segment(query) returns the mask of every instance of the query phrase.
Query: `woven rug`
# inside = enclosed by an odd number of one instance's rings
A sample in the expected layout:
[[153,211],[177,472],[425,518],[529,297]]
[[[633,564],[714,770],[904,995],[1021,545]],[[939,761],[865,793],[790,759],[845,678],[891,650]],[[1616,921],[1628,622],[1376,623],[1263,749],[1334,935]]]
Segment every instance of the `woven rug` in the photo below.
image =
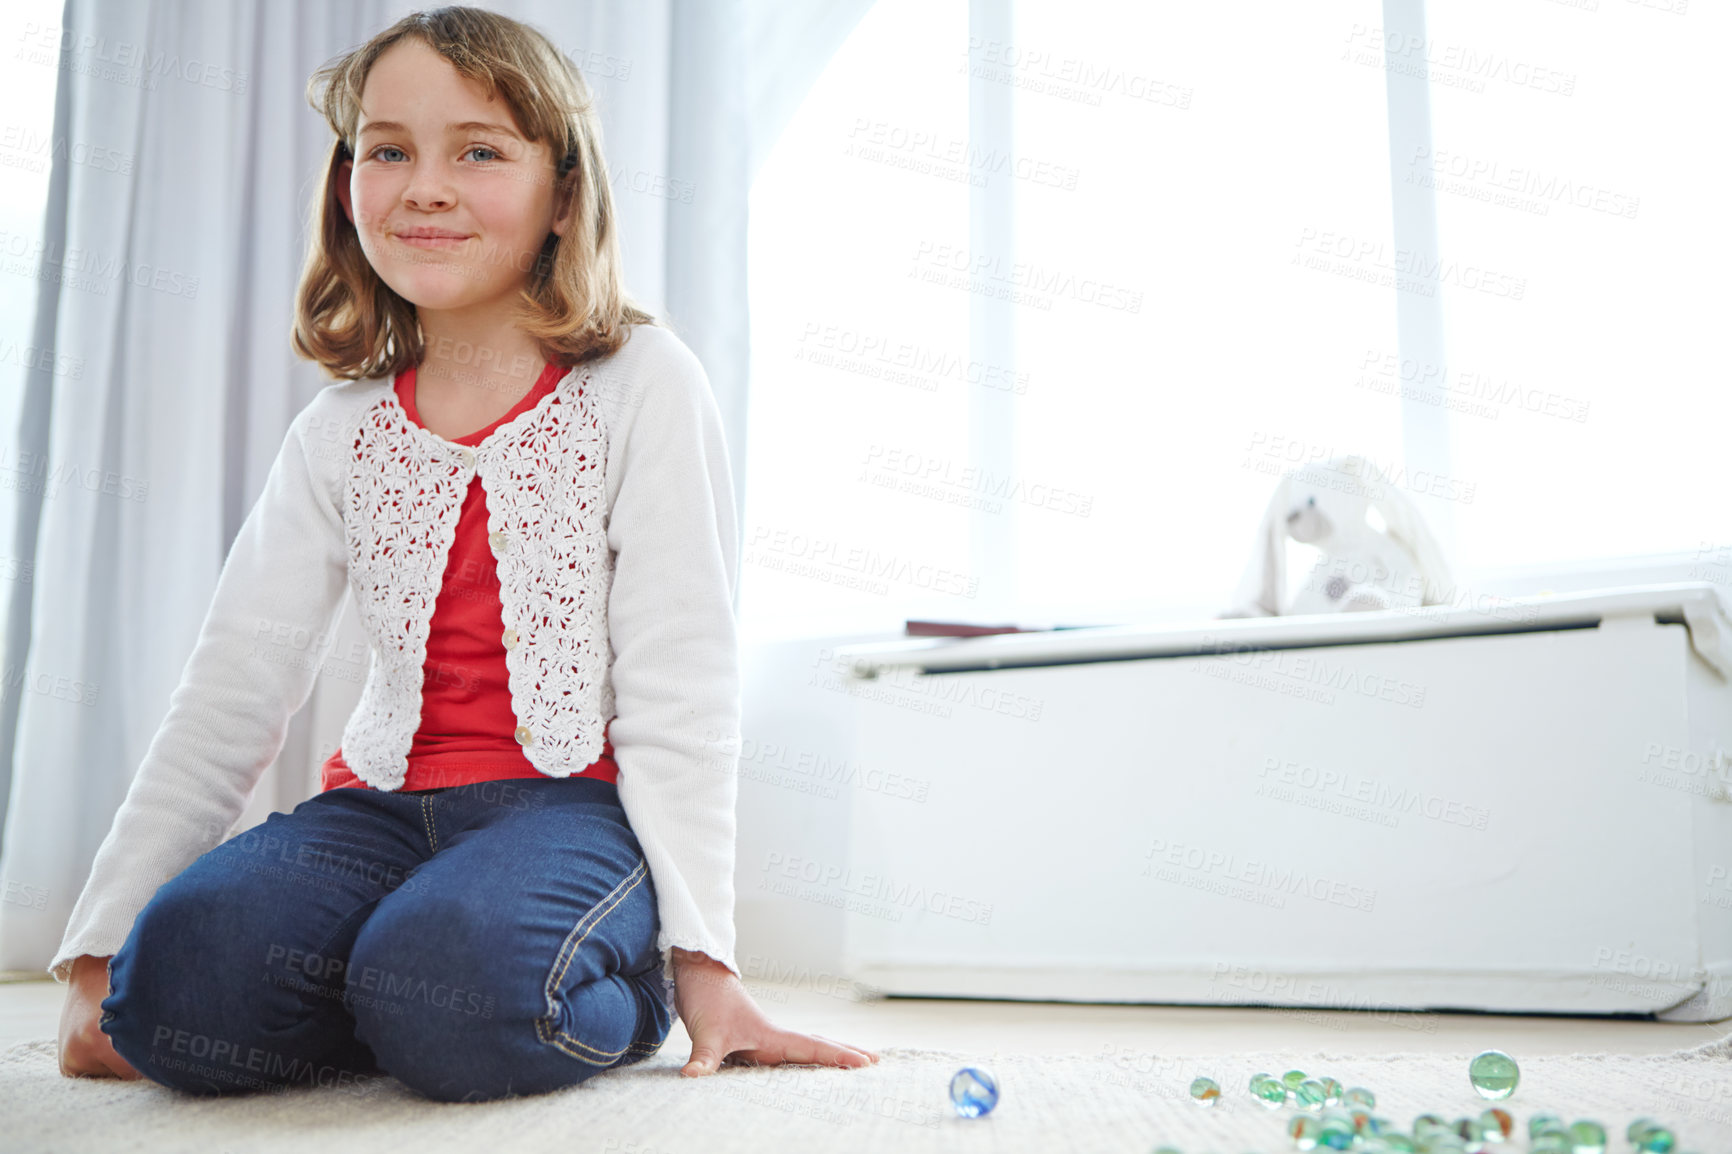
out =
[[[1292,1150],[1282,1128],[1291,1111],[1265,1109],[1246,1090],[1251,1074],[1295,1068],[1375,1091],[1377,1112],[1406,1127],[1425,1110],[1450,1119],[1484,1109],[1465,1076],[1470,1054],[1243,1053],[1229,1057],[1193,1058],[1118,1047],[1094,1054],[970,1053],[884,1048],[880,1064],[857,1071],[816,1067],[725,1067],[707,1078],[681,1079],[681,1057],[666,1050],[642,1063],[548,1095],[466,1104],[429,1102],[384,1076],[361,1086],[307,1088],[216,1099],[191,1097],[146,1081],[62,1078],[52,1039],[17,1045],[0,1055],[0,1151],[201,1151],[400,1154],[491,1151],[621,1154],[824,1154],[857,1151],[1079,1151],[1145,1154],[1164,1141],[1188,1153]],[[1732,1152],[1732,1037],[1693,1049],[1660,1056],[1584,1055],[1521,1057],[1520,1087],[1502,1106],[1516,1116],[1518,1135],[1504,1150],[1524,1151],[1527,1116],[1541,1112],[1602,1122],[1616,1151],[1625,1151],[1624,1127],[1643,1114],[1671,1124],[1680,1151]],[[996,1110],[981,1119],[960,1119],[948,1105],[948,1079],[961,1066],[985,1064],[997,1076],[1002,1097]],[[1202,1073],[1224,1088],[1220,1105],[1206,1110],[1189,1101],[1189,1081]]]

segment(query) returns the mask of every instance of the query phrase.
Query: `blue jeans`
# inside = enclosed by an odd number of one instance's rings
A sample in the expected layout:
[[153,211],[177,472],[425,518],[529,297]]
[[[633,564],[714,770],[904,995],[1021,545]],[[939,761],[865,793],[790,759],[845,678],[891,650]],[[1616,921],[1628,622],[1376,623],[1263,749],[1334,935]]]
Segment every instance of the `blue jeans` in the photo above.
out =
[[553,1091],[656,1053],[674,1018],[655,940],[659,926],[652,879],[612,782],[577,777],[505,780],[414,792],[329,789],[211,849],[158,889],[111,960],[101,1025],[119,1054],[145,1077],[201,1095],[306,1085],[350,1086],[385,1072],[430,1099],[472,1101]]

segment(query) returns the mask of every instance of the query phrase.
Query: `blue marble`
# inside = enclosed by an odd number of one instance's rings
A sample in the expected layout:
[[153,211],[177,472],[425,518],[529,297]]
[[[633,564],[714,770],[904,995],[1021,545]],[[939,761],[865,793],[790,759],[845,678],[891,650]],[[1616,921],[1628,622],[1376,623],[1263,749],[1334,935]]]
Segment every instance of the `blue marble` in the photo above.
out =
[[986,1115],[998,1104],[999,1092],[996,1080],[989,1071],[981,1067],[967,1067],[958,1071],[953,1077],[950,1084],[950,1095],[952,1103],[959,1115],[972,1118]]

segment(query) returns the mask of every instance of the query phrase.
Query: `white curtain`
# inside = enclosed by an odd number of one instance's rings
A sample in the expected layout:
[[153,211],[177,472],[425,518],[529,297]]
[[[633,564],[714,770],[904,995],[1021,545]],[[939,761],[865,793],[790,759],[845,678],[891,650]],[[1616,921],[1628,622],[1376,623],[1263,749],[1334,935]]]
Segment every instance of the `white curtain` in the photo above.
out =
[[[418,7],[379,0],[180,0],[68,0],[62,20],[53,138],[117,151],[129,164],[55,161],[44,223],[38,308],[29,332],[45,366],[27,374],[18,420],[0,449],[43,470],[41,484],[0,490],[13,506],[11,556],[31,562],[31,580],[11,582],[4,627],[5,685],[0,701],[0,888],[0,970],[41,970],[54,952],[95,853],[159,724],[197,635],[229,545],[260,490],[290,420],[328,381],[290,350],[288,336],[312,193],[330,133],[303,95],[311,72]],[[598,98],[631,293],[675,329],[705,364],[726,424],[738,498],[743,503],[748,360],[745,257],[749,181],[800,98],[873,0],[590,0],[520,0],[483,5],[540,27],[579,65]],[[346,609],[340,643],[236,828],[307,798],[358,694],[365,667],[339,659],[362,634]],[[53,357],[80,357],[80,373],[53,372]]]

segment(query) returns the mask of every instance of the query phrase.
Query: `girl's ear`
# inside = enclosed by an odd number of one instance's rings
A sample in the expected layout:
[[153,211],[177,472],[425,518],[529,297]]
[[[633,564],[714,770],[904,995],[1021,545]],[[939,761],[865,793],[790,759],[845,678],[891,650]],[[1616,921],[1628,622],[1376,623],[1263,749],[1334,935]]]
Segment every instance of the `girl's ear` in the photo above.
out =
[[346,216],[352,225],[354,224],[354,214],[351,202],[350,181],[353,165],[352,159],[345,159],[339,166],[336,173],[337,195]]
[[563,191],[556,191],[554,209],[555,215],[550,227],[553,233],[562,237],[572,222],[578,200],[577,193],[577,179],[573,178],[564,186]]

